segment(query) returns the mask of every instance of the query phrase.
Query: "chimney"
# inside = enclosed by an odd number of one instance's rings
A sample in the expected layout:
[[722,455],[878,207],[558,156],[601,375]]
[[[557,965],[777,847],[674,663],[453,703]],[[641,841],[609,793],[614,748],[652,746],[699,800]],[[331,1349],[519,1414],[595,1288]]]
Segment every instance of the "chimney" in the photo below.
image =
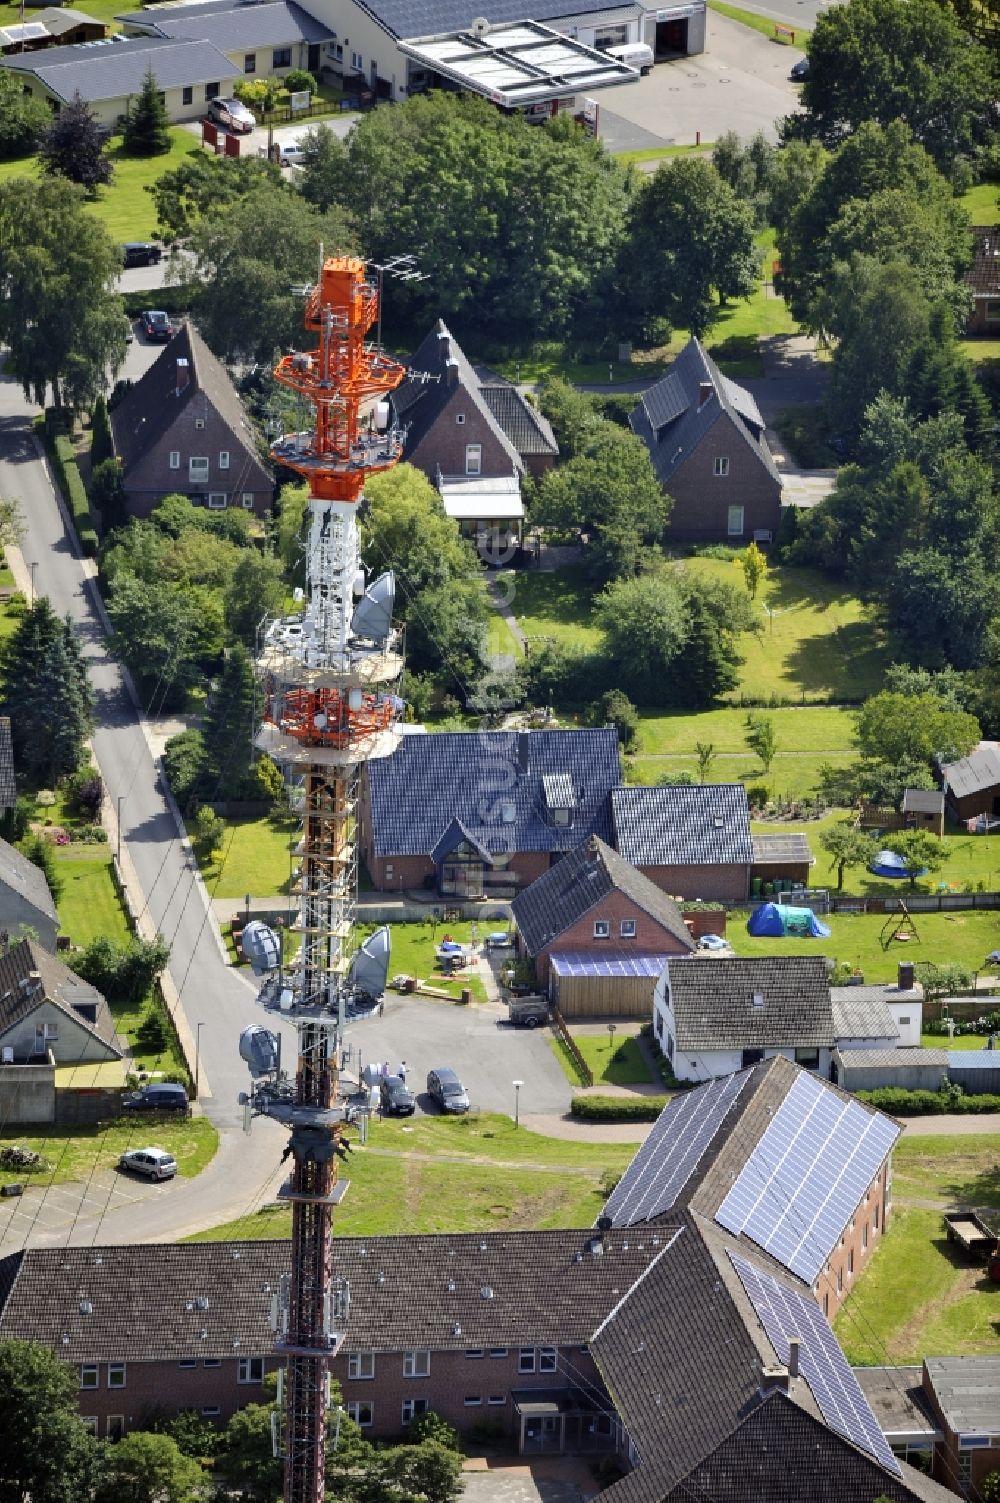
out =
[[699,409],[714,395],[714,388],[711,382],[704,381],[699,383],[698,404]]
[[789,1379],[796,1379],[799,1375],[800,1339],[796,1336],[789,1338],[789,1353],[787,1366]]
[[179,395],[189,385],[190,379],[190,362],[185,358],[178,358],[176,361],[176,383],[175,394]]
[[458,361],[449,355],[445,362],[445,382],[448,387],[456,387],[458,383]]
[[761,1373],[761,1393],[765,1395],[777,1389],[787,1394],[789,1387],[789,1369],[781,1364],[773,1366],[763,1366]]
[[444,361],[448,361],[451,356],[450,341],[450,335],[447,329],[442,328],[437,335],[439,351],[439,355]]
[[899,990],[904,991],[912,990],[914,986],[914,963],[910,961],[899,961],[897,969],[897,985]]
[[598,854],[598,849],[597,838],[592,834],[588,839],[586,849],[586,853],[588,862],[596,861]]

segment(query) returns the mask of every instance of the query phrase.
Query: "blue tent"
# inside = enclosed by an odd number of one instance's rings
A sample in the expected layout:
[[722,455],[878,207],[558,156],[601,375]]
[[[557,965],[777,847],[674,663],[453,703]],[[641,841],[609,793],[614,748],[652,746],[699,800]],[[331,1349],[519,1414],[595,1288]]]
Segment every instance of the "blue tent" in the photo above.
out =
[[877,859],[868,868],[871,873],[881,877],[893,879],[909,879],[927,875],[927,868],[911,868],[907,866],[902,856],[890,850],[883,850],[878,853]]
[[785,936],[814,937],[830,937],[831,929],[817,919],[811,908],[764,903],[754,910],[747,924],[748,932],[753,935],[778,937]]

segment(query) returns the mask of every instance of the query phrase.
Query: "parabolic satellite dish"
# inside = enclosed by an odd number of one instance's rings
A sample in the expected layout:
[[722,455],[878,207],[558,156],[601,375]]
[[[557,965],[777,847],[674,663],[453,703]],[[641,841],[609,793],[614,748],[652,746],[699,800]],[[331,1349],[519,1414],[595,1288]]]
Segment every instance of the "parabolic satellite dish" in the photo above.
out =
[[260,975],[277,968],[280,962],[281,948],[278,936],[270,927],[258,920],[252,920],[245,928],[242,935],[241,948],[255,975]]
[[279,1040],[274,1033],[260,1025],[254,1024],[244,1029],[240,1034],[239,1051],[241,1056],[247,1064],[253,1078],[274,1073],[278,1067],[280,1055]]
[[351,631],[353,635],[376,641],[384,641],[391,631],[395,589],[395,574],[390,570],[379,576],[365,592],[352,616]]
[[374,1002],[379,998],[384,990],[389,968],[391,952],[390,932],[388,926],[383,926],[366,939],[352,959],[348,975],[348,987]]

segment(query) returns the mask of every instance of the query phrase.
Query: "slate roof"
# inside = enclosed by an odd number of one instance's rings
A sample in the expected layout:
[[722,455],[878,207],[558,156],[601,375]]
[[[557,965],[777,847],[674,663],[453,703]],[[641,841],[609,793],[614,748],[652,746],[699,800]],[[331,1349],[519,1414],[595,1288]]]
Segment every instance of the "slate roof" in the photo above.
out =
[[316,43],[328,40],[332,34],[330,29],[292,0],[267,0],[263,3],[237,3],[228,0],[222,4],[173,5],[125,13],[115,18],[128,26],[141,27],[169,37],[206,40],[227,51],[264,46],[277,46],[299,42]]
[[941,770],[946,789],[956,798],[961,798],[1000,786],[1000,746],[987,745],[975,750],[967,757],[942,765]]
[[[831,1002],[835,1040],[864,1038],[869,1039],[898,1038],[899,1031],[892,1014],[882,998],[843,996],[834,997],[831,988]],[[849,993],[862,988],[838,988],[837,993]]]
[[612,792],[611,805],[616,847],[626,860],[637,866],[720,864],[751,865],[753,855],[748,804],[744,785],[737,784],[675,785],[660,787],[618,787]]
[[457,846],[464,842],[473,847],[484,861],[489,859],[490,853],[476,838],[458,818],[451,821],[430,853],[432,860],[438,862],[455,850]]
[[971,265],[964,278],[965,283],[977,298],[992,298],[1000,295],[1000,225],[986,226],[973,226],[970,231],[973,241],[973,257]]
[[0,810],[11,808],[15,805],[17,795],[11,735],[10,719],[6,716],[0,716]]
[[752,834],[753,866],[788,864],[811,864],[813,859],[808,837],[803,833],[763,834]]
[[523,397],[515,385],[496,374],[476,366],[475,373],[480,382],[482,396],[497,422],[522,458],[529,455],[559,455],[558,445],[548,419]]
[[[22,940],[0,954],[0,1034],[5,1033],[32,1013],[44,1000],[53,1005],[83,1029],[101,1041],[116,1058],[122,1057],[111,1012],[102,994],[34,941]],[[77,1004],[95,1008],[95,1021],[91,1022],[75,1009]],[[33,982],[32,973],[37,973],[38,980]]]
[[234,67],[219,48],[207,41],[158,37],[139,37],[73,45],[3,58],[1,66],[34,75],[57,97],[69,103],[77,92],[86,103],[125,98],[140,92],[148,69],[152,68],[161,90],[213,82],[224,84],[235,77]]
[[[180,413],[208,400],[221,416],[236,442],[246,451],[244,459],[233,455],[230,486],[234,490],[265,488],[272,480],[257,454],[255,433],[226,369],[190,323],[185,323],[166,345],[159,356],[110,413],[116,454],[122,460],[126,474],[167,434]],[[177,360],[189,361],[188,385],[177,391]]]
[[[394,38],[414,39],[467,30],[472,18],[465,0],[358,0],[359,8],[367,13]],[[480,13],[493,25],[524,20],[529,11],[532,20],[541,22],[573,15],[591,15],[594,11],[593,0],[533,0],[529,8],[523,0],[485,0]],[[614,11],[616,17],[640,13],[640,5]]]
[[940,814],[944,807],[944,795],[942,791],[938,790],[905,789],[901,806],[904,813],[910,812],[921,813]]
[[946,1422],[951,1430],[959,1434],[996,1433],[1000,1404],[1000,1357],[976,1357],[925,1358],[924,1364],[928,1379]]
[[[821,956],[763,956],[759,957],[711,959],[694,964],[668,965],[671,1003],[675,1020],[677,1048],[682,1052],[773,1047],[832,1047],[834,1040],[833,1016],[825,963]],[[754,1003],[755,996],[763,998],[760,1006]]]
[[[612,728],[577,730],[461,732],[405,737],[393,755],[367,763],[365,772],[370,796],[373,844],[377,856],[428,855],[456,816],[474,838],[495,856],[522,851],[569,851],[591,832],[609,838],[608,795],[619,779],[618,733]],[[541,778],[547,773],[569,773],[576,791],[577,805],[572,826],[556,826],[545,823]]]
[[0,839],[0,884],[12,891],[49,919],[58,923],[58,914],[44,874],[41,869],[6,841]]
[[518,894],[512,902],[512,914],[529,953],[535,956],[612,893],[622,893],[689,952],[695,948],[695,944],[674,901],[599,838],[593,837],[583,843]]
[[[777,484],[782,480],[764,437],[764,422],[752,394],[722,374],[697,338],[692,338],[674,361],[669,371],[642,395],[640,403],[630,416],[630,427],[648,446],[660,483],[669,488],[670,478],[690,457],[718,422],[727,418]],[[711,386],[711,394],[703,401],[700,388]]]
[[[494,415],[482,392],[477,374],[443,320],[439,319],[419,346],[408,363],[415,372],[429,373],[439,379],[423,381],[408,376],[390,398],[396,413],[407,425],[405,456],[411,455],[430,432],[442,410],[451,399],[454,389],[448,378],[449,364],[456,371],[458,382],[508,455],[513,470],[520,474],[525,470],[517,450]],[[468,18],[461,24],[468,25]]]

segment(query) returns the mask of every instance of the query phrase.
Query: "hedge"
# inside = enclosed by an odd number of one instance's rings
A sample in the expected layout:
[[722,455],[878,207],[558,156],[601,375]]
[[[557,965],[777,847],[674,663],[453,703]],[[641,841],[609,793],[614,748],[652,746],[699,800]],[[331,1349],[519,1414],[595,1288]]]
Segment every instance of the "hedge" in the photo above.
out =
[[61,428],[61,419],[48,408],[45,417],[37,421],[60,490],[71,513],[82,551],[88,556],[95,556],[98,550],[98,536],[93,524],[87,495],[70,438]]
[[894,1087],[884,1087],[868,1091],[856,1091],[856,1099],[880,1109],[891,1115],[903,1116],[931,1114],[972,1114],[1000,1112],[1000,1096],[992,1094],[979,1094],[973,1095],[924,1090],[910,1090]]
[[185,284],[126,292],[122,295],[126,314],[132,320],[136,319],[145,311],[152,308],[162,311],[175,318],[190,313],[195,289]]
[[571,1106],[571,1115],[586,1121],[615,1122],[654,1122],[667,1103],[668,1097],[662,1096],[618,1097],[597,1095],[575,1096]]

